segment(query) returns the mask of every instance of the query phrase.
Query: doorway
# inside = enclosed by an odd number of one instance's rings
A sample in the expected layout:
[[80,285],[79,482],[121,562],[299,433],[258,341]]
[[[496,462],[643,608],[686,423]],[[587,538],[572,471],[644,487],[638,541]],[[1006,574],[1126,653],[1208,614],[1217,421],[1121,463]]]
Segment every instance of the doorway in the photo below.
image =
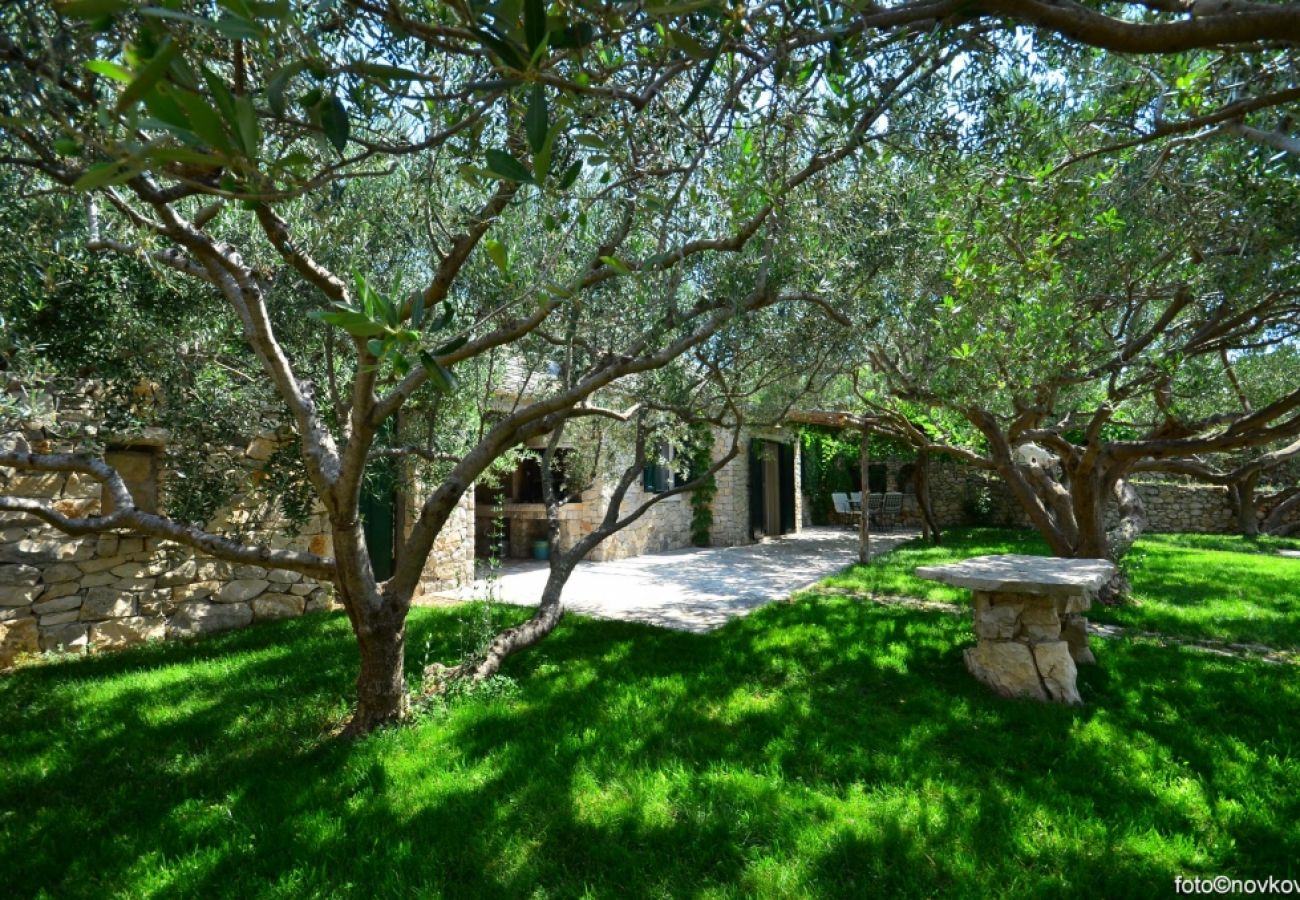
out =
[[795,528],[794,445],[768,440],[752,439],[749,448],[749,520],[752,538],[762,535],[774,536],[793,532]]

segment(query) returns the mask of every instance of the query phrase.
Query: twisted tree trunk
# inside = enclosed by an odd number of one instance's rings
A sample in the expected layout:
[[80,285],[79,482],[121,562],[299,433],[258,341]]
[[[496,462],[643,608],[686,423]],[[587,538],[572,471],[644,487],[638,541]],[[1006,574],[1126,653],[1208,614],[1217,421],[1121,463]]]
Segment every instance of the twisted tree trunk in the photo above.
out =
[[1237,520],[1238,531],[1244,536],[1253,537],[1259,535],[1258,501],[1256,489],[1260,471],[1251,471],[1236,482],[1229,485],[1229,497],[1231,506]]
[[1284,520],[1290,512],[1300,506],[1300,488],[1295,488],[1271,509],[1263,523],[1263,531],[1268,534],[1276,536],[1285,536],[1300,530],[1300,523],[1284,524]]
[[552,567],[542,592],[538,609],[531,618],[496,635],[478,660],[448,672],[451,676],[478,682],[497,674],[507,658],[516,653],[534,646],[551,634],[563,617],[562,592],[574,565],[574,561],[564,560]]
[[858,552],[860,564],[867,565],[870,561],[870,545],[869,500],[870,496],[869,469],[870,454],[869,447],[869,431],[863,427],[861,434],[861,440],[859,458],[861,497],[859,523],[859,545]]
[[921,449],[918,453],[912,476],[914,491],[922,518],[922,526],[923,538],[929,538],[934,545],[939,545],[941,541],[941,534],[937,519],[934,513],[929,488],[928,468],[929,454],[927,450]]

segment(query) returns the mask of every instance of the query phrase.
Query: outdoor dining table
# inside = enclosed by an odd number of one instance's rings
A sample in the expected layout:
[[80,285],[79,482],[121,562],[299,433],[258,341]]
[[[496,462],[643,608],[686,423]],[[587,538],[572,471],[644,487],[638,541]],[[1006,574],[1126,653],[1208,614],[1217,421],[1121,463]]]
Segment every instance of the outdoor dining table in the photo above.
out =
[[974,557],[954,564],[917,567],[916,576],[971,590],[976,645],[964,651],[965,665],[973,675],[1001,695],[1070,704],[1082,703],[1076,684],[1077,665],[1096,663],[1087,639],[1087,621],[1082,615],[1116,571],[1115,564],[1103,559],[1071,559],[1011,554]]

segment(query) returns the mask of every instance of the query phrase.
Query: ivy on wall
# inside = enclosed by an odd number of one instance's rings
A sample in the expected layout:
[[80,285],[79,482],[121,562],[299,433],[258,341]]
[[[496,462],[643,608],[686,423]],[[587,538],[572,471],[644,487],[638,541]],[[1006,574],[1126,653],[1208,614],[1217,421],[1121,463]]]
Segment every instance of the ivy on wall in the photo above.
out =
[[[803,464],[802,475],[802,490],[810,499],[812,517],[814,524],[826,524],[833,509],[832,493],[860,491],[859,459],[861,439],[860,432],[854,429],[837,429],[821,426],[804,426],[800,434]],[[869,438],[869,452],[872,459],[894,459],[913,456],[910,446],[892,438],[873,434]],[[883,463],[871,463],[868,470],[869,492],[878,493],[887,490],[886,467]]]
[[[710,475],[696,488],[690,492],[691,518],[690,525],[692,544],[699,547],[706,547],[710,545],[713,520],[712,502],[717,492],[717,484],[715,475]],[[692,428],[689,451],[690,456],[689,473],[703,473],[712,465],[712,433],[706,424]]]

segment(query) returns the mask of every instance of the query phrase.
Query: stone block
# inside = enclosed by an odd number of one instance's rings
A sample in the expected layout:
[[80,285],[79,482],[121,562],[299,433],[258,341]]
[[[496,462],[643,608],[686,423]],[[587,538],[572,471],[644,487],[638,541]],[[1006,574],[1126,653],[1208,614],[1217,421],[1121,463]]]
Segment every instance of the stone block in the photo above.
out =
[[269,572],[266,577],[270,582],[278,584],[293,584],[301,581],[303,576],[296,572],[276,569]]
[[82,597],[78,594],[65,594],[57,597],[42,599],[34,604],[31,609],[34,614],[44,615],[78,609],[82,603]]
[[195,578],[200,581],[206,581],[223,580],[231,576],[231,567],[229,563],[217,560],[205,560],[197,564]]
[[306,597],[305,612],[313,612],[328,611],[339,607],[334,600],[332,590],[325,588],[316,588]]
[[74,582],[64,582],[45,586],[39,597],[39,601],[56,599],[74,594],[79,590],[79,585]]
[[140,594],[138,603],[139,613],[144,616],[169,616],[173,614],[176,608],[176,602],[173,598],[173,592],[169,589],[157,589]]
[[133,595],[106,587],[97,587],[88,591],[82,604],[80,617],[82,621],[92,621],[132,616],[135,612],[135,604]]
[[61,562],[77,561],[87,559],[94,555],[94,545],[82,541],[53,539],[25,538],[15,542],[0,544],[0,564],[9,563],[38,566]]
[[289,592],[294,595],[299,596],[306,596],[316,589],[317,585],[313,582],[300,582],[289,586]]
[[20,564],[10,564],[8,565],[0,565],[0,587],[17,586],[31,586],[42,580],[41,570],[33,566]]
[[1066,596],[1056,597],[1056,607],[1058,614],[1063,615],[1085,612],[1090,608],[1092,600],[1091,595],[1081,594]]
[[1062,623],[1061,638],[1066,641],[1069,647],[1070,654],[1076,665],[1091,665],[1096,663],[1096,659],[1089,645],[1087,630],[1087,619],[1079,615],[1067,615]]
[[266,568],[253,565],[235,565],[231,574],[236,579],[266,579],[268,574]]
[[1009,640],[1015,636],[1018,630],[1022,609],[1021,604],[1008,604],[992,605],[985,603],[977,606],[974,615],[974,628],[978,638],[982,640]]
[[269,582],[263,579],[237,579],[222,586],[214,595],[214,599],[220,603],[245,603],[266,591],[269,586]]
[[81,588],[86,589],[111,585],[115,585],[118,581],[117,577],[107,571],[103,571],[83,576],[80,582]]
[[118,554],[127,555],[143,553],[146,548],[146,540],[142,537],[123,537],[119,539],[119,545]]
[[12,665],[19,654],[39,652],[39,631],[36,618],[26,618],[0,623],[0,668],[6,668]]
[[0,607],[0,622],[7,622],[32,616],[31,607],[24,606],[22,607]]
[[1021,627],[1018,637],[1031,643],[1059,641],[1061,624],[1054,604],[1050,600],[1045,603],[1028,602],[1021,616]]
[[0,585],[0,606],[7,607],[20,607],[30,605],[41,593],[44,585],[36,584],[30,585]]
[[47,585],[79,580],[82,576],[81,570],[76,563],[59,563],[45,568],[41,573],[41,578]]
[[990,687],[1001,696],[1046,701],[1048,697],[1038,672],[1033,653],[1027,645],[1015,642],[999,642],[981,641],[977,646],[964,651],[965,664],[972,675]]
[[1035,662],[1044,686],[1050,699],[1056,702],[1076,705],[1083,704],[1076,685],[1077,668],[1071,656],[1068,643],[1063,641],[1035,644],[1032,649]]
[[101,484],[91,476],[80,473],[73,473],[68,476],[63,489],[62,496],[71,499],[91,499],[98,500],[102,489]]
[[103,535],[98,538],[96,546],[96,552],[98,556],[105,557],[113,557],[118,555],[120,538],[116,535]]
[[53,650],[61,648],[71,652],[84,652],[88,647],[88,638],[89,626],[82,624],[70,623],[41,629],[39,642],[41,650]]
[[171,588],[173,600],[177,603],[207,598],[221,588],[221,582],[213,580],[208,581],[200,581]]
[[166,622],[162,617],[133,616],[125,618],[102,622],[91,625],[89,631],[89,640],[94,649],[113,649],[141,643],[147,640],[160,640],[165,636]]
[[185,561],[175,568],[160,574],[157,580],[157,587],[170,587],[187,583],[197,580],[198,563],[192,559]]
[[119,590],[135,592],[150,590],[155,587],[156,579],[151,577],[138,577],[134,578],[120,578],[115,585]]
[[252,606],[255,620],[269,620],[295,617],[303,614],[305,607],[305,601],[303,597],[288,594],[272,593],[265,593],[253,599]]
[[180,637],[219,632],[244,627],[253,621],[253,611],[247,603],[215,603],[199,600],[182,603],[168,625],[167,634],[172,637]]
[[127,562],[123,556],[109,555],[81,561],[77,565],[81,572],[85,574],[94,574],[106,572]]
[[61,625],[78,621],[79,617],[79,610],[74,609],[66,611],[58,612],[46,615],[41,615],[39,619],[39,624],[42,629],[57,625]]

